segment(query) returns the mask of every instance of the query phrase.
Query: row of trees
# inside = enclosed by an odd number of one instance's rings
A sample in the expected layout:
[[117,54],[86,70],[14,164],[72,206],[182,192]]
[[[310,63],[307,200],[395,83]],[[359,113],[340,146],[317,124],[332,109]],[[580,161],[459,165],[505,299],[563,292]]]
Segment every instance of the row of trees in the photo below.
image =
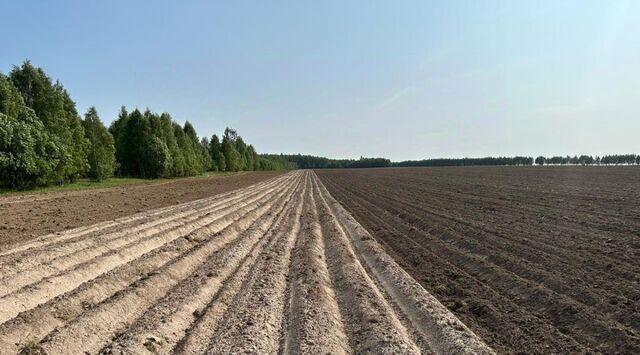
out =
[[143,113],[136,109],[130,113],[122,106],[119,116],[111,125],[109,129],[115,140],[117,166],[116,173],[122,176],[135,176],[147,178],[192,176],[201,174],[206,171],[233,171],[272,170],[280,167],[270,163],[267,158],[261,158],[251,144],[247,145],[234,129],[226,128],[221,140],[215,133],[210,139],[206,137],[199,138],[192,124],[188,121],[182,126],[175,122],[168,113],[158,114],[147,110]]
[[116,174],[120,176],[131,176],[147,178],[192,176],[200,174],[210,169],[212,165],[208,151],[200,142],[194,128],[188,121],[182,126],[175,122],[168,113],[156,114],[147,109],[144,113],[136,109],[129,113],[126,108],[122,107],[117,119],[111,124],[109,131],[114,139],[115,155],[117,163]]
[[632,154],[624,154],[622,155],[614,155],[596,156],[594,157],[589,155],[571,156],[558,156],[548,157],[540,156],[535,159],[535,164],[540,165],[640,165],[640,155]]
[[388,167],[392,164],[390,160],[385,158],[368,158],[362,157],[358,160],[352,159],[331,159],[317,156],[296,154],[292,155],[281,154],[279,155],[263,155],[272,159],[280,159],[290,163],[297,168],[302,169],[313,169],[336,168],[363,168]]
[[43,70],[26,61],[20,66],[15,66],[8,76],[0,73],[0,185],[15,188],[29,188],[34,186],[66,183],[84,177],[100,180],[114,175],[150,178],[192,176],[208,171],[272,170],[287,167],[266,157],[260,157],[252,145],[247,145],[234,129],[227,128],[221,140],[215,135],[200,140],[194,128],[188,121],[182,126],[175,122],[168,113],[157,114],[147,110],[143,112],[136,109],[129,113],[123,106],[118,117],[107,130],[94,107],[89,108],[83,119],[78,114],[75,103],[61,84],[53,81]]
[[393,163],[392,166],[399,167],[431,167],[454,166],[497,166],[528,165],[532,165],[534,161],[533,157],[518,156],[513,157],[495,157],[473,158],[462,158],[458,159],[452,158],[430,159],[420,160],[414,160],[398,162]]
[[434,167],[457,166],[529,166],[534,164],[541,165],[631,165],[640,165],[640,155],[633,154],[597,156],[593,157],[588,155],[574,156],[556,156],[547,158],[542,156],[536,158],[524,156],[504,157],[464,158],[444,158],[393,162],[385,158],[361,158],[357,160],[351,159],[331,159],[323,157],[308,155],[287,155],[283,154],[277,155],[269,154],[263,156],[273,160],[279,160],[283,163],[287,162],[291,164],[289,168],[312,169],[337,168],[361,168],[384,167]]

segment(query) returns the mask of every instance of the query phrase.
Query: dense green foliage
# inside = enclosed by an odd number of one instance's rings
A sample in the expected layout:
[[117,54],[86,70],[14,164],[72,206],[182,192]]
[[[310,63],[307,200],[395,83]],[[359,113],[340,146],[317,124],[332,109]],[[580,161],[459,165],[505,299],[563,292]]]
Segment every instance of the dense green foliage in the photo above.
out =
[[83,122],[85,136],[89,142],[89,149],[88,158],[89,168],[87,172],[87,176],[95,181],[99,181],[111,177],[115,169],[115,152],[114,139],[100,120],[97,112],[94,107],[90,107],[85,115]]
[[119,175],[143,177],[147,178],[193,176],[208,171],[241,171],[285,169],[285,167],[268,162],[263,163],[252,145],[247,145],[237,131],[231,128],[225,129],[222,141],[214,134],[210,140],[205,137],[200,140],[192,124],[187,121],[183,127],[173,121],[170,115],[166,113],[159,115],[148,110],[143,113],[136,109],[130,115],[123,106],[118,117],[111,125],[109,130],[115,139],[116,155],[118,166],[116,170]]
[[0,185],[13,188],[26,188],[45,184],[57,178],[56,170],[61,159],[62,149],[46,130],[42,122],[38,120],[33,110],[26,106],[21,95],[6,76],[0,74]]
[[288,170],[295,169],[298,167],[295,163],[288,160],[282,155],[274,154],[260,154],[259,159],[260,170]]
[[14,67],[8,77],[0,73],[0,187],[25,188],[55,184],[69,183],[81,177],[87,177],[95,181],[106,179],[113,175],[151,178],[193,176],[208,171],[236,171],[285,169],[289,167],[259,156],[253,146],[245,143],[235,130],[227,128],[221,142],[215,134],[210,141],[205,138],[200,140],[192,124],[188,121],[182,126],[172,120],[168,113],[157,114],[147,110],[143,113],[136,109],[130,113],[123,106],[117,119],[106,129],[93,106],[89,109],[83,121],[77,112],[75,103],[61,84],[52,80],[43,70],[27,61],[20,66]]
[[202,145],[193,127],[188,121],[182,126],[173,121],[170,115],[166,113],[160,115],[147,110],[143,113],[136,109],[129,114],[123,106],[118,117],[111,125],[109,129],[115,140],[117,167],[118,175],[148,178],[191,176],[200,174],[208,170],[212,167],[211,159],[207,147]]
[[214,134],[209,142],[209,153],[211,157],[212,161],[212,166],[214,171],[226,171],[226,160],[224,155],[222,151],[222,146],[218,136]]
[[26,106],[33,110],[37,118],[43,125],[50,138],[51,142],[58,150],[52,171],[45,177],[41,175],[40,184],[65,182],[72,181],[85,174],[88,168],[87,156],[89,147],[89,143],[85,137],[82,123],[75,106],[68,93],[59,82],[54,83],[41,68],[35,67],[27,60],[20,67],[15,66],[9,76],[13,85],[20,93]]
[[136,109],[130,115],[123,106],[118,117],[111,125],[109,130],[115,139],[116,155],[118,166],[117,171],[119,175],[143,177],[147,178],[193,176],[208,171],[223,171],[284,170],[292,167],[273,162],[268,158],[261,158],[252,145],[247,145],[233,128],[225,128],[222,141],[214,134],[210,140],[205,137],[200,140],[192,124],[187,121],[182,127],[171,119],[170,115],[166,113],[160,115],[147,111],[143,113]]
[[362,157],[358,160],[350,159],[332,159],[309,155],[303,155],[299,154],[295,155],[288,155],[283,154],[279,155],[262,155],[266,157],[283,159],[294,164],[298,169],[312,169],[335,168],[362,168],[385,167],[391,166],[390,160],[385,158],[366,158]]

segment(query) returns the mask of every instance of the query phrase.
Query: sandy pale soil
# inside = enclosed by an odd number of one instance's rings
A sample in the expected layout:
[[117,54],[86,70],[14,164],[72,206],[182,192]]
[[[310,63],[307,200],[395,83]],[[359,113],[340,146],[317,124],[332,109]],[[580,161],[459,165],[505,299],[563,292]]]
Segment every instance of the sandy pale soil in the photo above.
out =
[[296,171],[227,193],[42,236],[0,248],[0,353],[15,353],[26,345],[49,354],[247,353],[266,354],[409,354],[494,353],[482,341],[393,261],[370,235],[333,198],[312,171]]
[[332,195],[345,206],[399,264],[468,326],[499,353],[542,354],[579,354],[583,353],[640,354],[640,169],[636,167],[465,167],[459,168],[437,168],[322,170],[317,173]]

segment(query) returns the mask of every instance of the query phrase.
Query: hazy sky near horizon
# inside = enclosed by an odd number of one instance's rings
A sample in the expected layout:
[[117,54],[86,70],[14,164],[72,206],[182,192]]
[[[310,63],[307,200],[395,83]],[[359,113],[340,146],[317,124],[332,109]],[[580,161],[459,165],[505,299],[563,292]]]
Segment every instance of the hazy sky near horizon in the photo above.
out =
[[333,157],[385,156],[395,160],[464,156],[640,153],[640,1],[321,1],[226,1],[0,1],[3,14],[0,35],[0,72],[8,73],[13,65],[28,59],[64,84],[82,112],[94,104],[107,125],[115,118],[121,105],[170,113],[178,122],[191,121],[202,136],[220,132],[231,125],[260,152],[312,154]]

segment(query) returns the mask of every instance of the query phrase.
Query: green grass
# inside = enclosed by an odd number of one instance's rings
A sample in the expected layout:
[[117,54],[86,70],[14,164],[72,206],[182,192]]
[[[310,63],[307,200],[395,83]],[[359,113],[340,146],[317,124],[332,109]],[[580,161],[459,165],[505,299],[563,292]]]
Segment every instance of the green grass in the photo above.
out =
[[43,187],[27,190],[16,190],[4,188],[0,188],[0,196],[7,196],[33,194],[69,191],[95,189],[111,188],[116,187],[133,185],[161,183],[185,179],[193,179],[213,177],[219,177],[230,176],[244,173],[246,172],[208,172],[202,175],[187,177],[160,179],[149,179],[122,177],[114,177],[98,182],[92,181],[88,179],[81,179],[73,183]]

